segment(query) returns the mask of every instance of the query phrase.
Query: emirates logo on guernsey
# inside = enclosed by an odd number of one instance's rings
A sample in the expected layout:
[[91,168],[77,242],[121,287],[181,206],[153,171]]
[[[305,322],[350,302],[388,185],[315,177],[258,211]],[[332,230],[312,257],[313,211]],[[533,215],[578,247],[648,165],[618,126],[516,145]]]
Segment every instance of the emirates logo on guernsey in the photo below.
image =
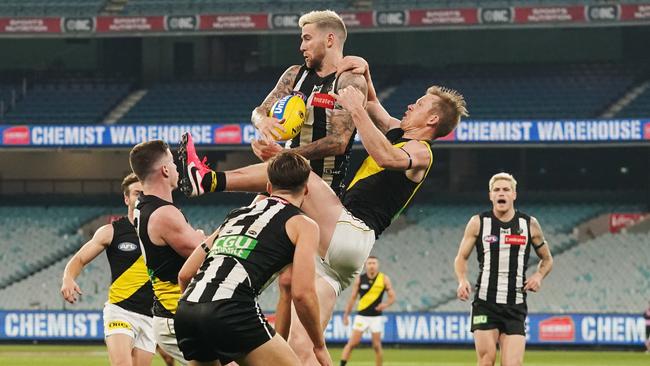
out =
[[525,245],[527,241],[527,240],[526,236],[520,235],[505,235],[505,244],[512,245]]
[[329,109],[334,109],[335,103],[335,99],[332,95],[324,93],[315,93],[313,96],[311,106],[318,107]]

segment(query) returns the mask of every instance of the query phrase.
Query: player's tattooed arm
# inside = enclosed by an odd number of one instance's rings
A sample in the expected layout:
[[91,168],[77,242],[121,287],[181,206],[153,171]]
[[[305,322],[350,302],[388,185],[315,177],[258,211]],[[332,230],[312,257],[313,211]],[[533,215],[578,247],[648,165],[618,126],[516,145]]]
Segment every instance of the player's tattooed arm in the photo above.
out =
[[[351,137],[355,131],[355,127],[350,113],[336,105],[330,116],[330,126],[326,136],[313,142],[297,147],[292,150],[308,159],[319,159],[330,156],[340,155],[344,153]],[[357,88],[367,98],[368,86],[363,76],[349,72],[345,72],[339,77],[338,86],[339,90],[349,86]]]
[[284,129],[276,118],[268,117],[269,111],[274,103],[281,98],[292,93],[294,82],[300,68],[300,65],[293,65],[286,70],[280,78],[272,91],[266,96],[261,105],[255,108],[252,113],[251,120],[253,124],[262,134],[266,138],[271,140],[274,136],[279,138],[279,134],[275,130],[276,127]]
[[553,258],[548,244],[545,239],[540,225],[537,219],[531,216],[530,226],[532,243],[536,253],[540,259],[538,266],[537,271],[526,280],[524,288],[525,291],[531,291],[535,292],[539,290],[542,284],[542,280],[549,274],[553,266]]

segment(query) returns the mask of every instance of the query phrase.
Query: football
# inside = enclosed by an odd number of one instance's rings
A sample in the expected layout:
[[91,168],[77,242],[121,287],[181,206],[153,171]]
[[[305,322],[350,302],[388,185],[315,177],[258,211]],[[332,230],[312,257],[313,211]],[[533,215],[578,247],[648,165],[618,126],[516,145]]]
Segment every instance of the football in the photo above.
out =
[[274,103],[269,113],[269,116],[277,118],[279,120],[285,120],[282,124],[285,128],[287,132],[283,132],[278,129],[275,130],[280,133],[279,141],[284,141],[289,140],[298,135],[305,121],[306,111],[305,101],[299,95],[289,95],[280,99]]

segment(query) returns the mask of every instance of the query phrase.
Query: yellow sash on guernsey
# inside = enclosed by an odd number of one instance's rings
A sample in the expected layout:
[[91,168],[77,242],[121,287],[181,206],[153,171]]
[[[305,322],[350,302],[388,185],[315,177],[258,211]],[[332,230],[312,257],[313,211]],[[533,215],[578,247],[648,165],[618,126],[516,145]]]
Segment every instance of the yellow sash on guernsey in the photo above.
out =
[[109,288],[109,303],[116,304],[130,297],[144,285],[149,281],[149,277],[143,256],[140,256],[137,260],[112,283]]
[[175,314],[178,304],[178,302],[182,294],[179,285],[171,282],[163,281],[158,278],[154,278],[152,282],[155,296],[158,301],[162,306],[173,314]]
[[383,292],[385,287],[384,282],[384,275],[380,272],[375,279],[370,289],[360,298],[357,310],[360,311],[364,310],[374,303],[379,297]]

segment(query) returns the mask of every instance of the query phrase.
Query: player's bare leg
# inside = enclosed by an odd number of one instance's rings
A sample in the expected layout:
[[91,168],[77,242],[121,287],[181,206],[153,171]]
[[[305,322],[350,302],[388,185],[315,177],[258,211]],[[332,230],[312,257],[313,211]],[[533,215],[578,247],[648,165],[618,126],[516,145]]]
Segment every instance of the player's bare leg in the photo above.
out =
[[525,336],[521,335],[514,335],[500,334],[499,341],[501,356],[501,366],[519,366],[523,365],[526,341]]
[[351,336],[346,344],[343,349],[341,357],[341,361],[348,361],[350,358],[352,352],[360,343],[363,334],[364,333],[358,330],[352,330]]
[[383,362],[383,349],[381,341],[381,333],[373,333],[371,334],[372,340],[372,345],[375,355],[375,362],[376,366],[382,366]]
[[[302,365],[311,365],[318,366],[319,364],[313,352],[313,344],[304,327],[301,323],[293,306],[292,307],[292,320],[289,335],[289,344],[298,357]],[[319,301],[321,323],[324,330],[327,327],[335,305],[337,296],[335,291],[329,283],[321,277],[317,277],[316,284],[316,288]]]
[[134,366],[131,352],[133,345],[134,339],[126,334],[112,334],[105,339],[111,366]]
[[473,333],[478,362],[478,366],[493,366],[496,360],[497,344],[499,337],[499,333],[498,329],[492,329],[490,330],[475,330]]

